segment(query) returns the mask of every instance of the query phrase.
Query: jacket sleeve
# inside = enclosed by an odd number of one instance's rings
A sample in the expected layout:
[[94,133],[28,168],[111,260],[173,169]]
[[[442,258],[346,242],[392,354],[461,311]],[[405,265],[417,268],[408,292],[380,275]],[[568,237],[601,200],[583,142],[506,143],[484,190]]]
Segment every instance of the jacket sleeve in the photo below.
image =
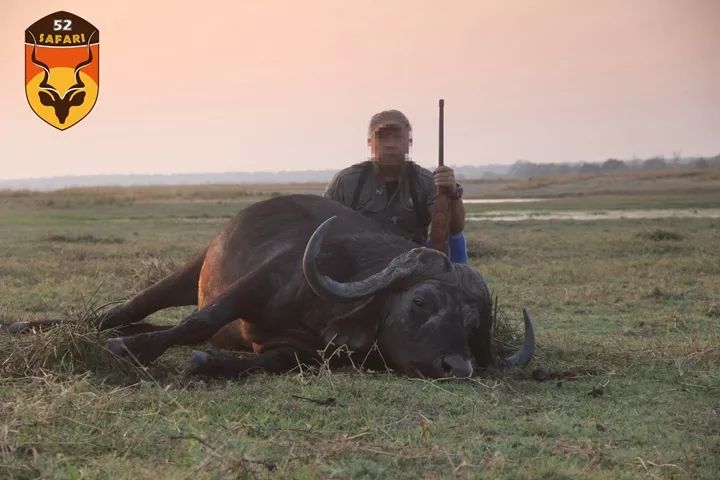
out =
[[433,174],[428,170],[422,169],[420,175],[420,180],[422,195],[423,200],[428,211],[431,211],[432,206],[434,202],[436,194],[436,189],[434,183]]
[[436,195],[436,189],[433,181],[431,180],[430,184],[429,182],[429,187],[427,188],[426,199],[427,209],[431,209],[434,203]]
[[327,187],[325,191],[323,196],[328,199],[336,201],[340,203],[345,204],[345,197],[344,192],[341,172],[337,172],[333,177]]

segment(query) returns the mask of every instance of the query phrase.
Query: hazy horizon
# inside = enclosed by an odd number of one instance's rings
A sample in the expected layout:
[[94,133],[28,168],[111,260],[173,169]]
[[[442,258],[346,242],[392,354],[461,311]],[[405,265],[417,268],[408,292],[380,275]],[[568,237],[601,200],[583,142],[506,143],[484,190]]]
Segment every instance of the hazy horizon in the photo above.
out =
[[[709,0],[656,0],[585,2],[567,0],[531,1],[460,1],[443,4],[427,1],[362,2],[206,1],[200,9],[189,2],[129,2],[114,5],[82,0],[37,2],[4,1],[0,18],[0,61],[6,68],[0,78],[0,179],[12,179],[75,175],[173,174],[338,169],[367,158],[365,135],[369,116],[380,110],[397,107],[409,116],[414,129],[413,159],[426,167],[435,163],[437,152],[437,98],[446,100],[446,162],[455,165],[511,164],[520,159],[535,162],[599,162],[607,158],[713,156],[720,153],[720,61],[720,2]],[[66,131],[57,131],[36,117],[24,96],[23,30],[44,15],[63,9],[85,18],[101,30],[99,101],[88,117]]]

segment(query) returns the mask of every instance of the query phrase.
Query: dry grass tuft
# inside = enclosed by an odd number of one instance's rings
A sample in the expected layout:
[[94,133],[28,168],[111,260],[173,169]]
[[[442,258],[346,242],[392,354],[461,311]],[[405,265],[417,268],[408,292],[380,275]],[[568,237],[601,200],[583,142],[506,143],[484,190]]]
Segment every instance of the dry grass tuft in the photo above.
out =
[[524,332],[524,328],[521,320],[517,320],[515,316],[508,315],[503,307],[499,305],[496,295],[493,300],[493,308],[492,310],[494,335],[493,340],[493,347],[499,356],[503,356],[514,353],[523,340]]
[[151,257],[141,260],[133,271],[131,284],[137,287],[137,291],[143,290],[177,270],[178,266],[176,262],[170,258],[162,258],[151,256]]
[[655,229],[645,230],[636,234],[636,237],[644,240],[655,241],[680,241],[684,239],[684,236],[679,233],[673,231],[657,228],[653,228]]
[[659,300],[666,296],[666,293],[662,291],[659,287],[655,286],[645,297],[650,299]]
[[474,238],[467,238],[466,241],[467,254],[470,259],[487,258],[498,258],[506,255],[506,251],[499,245],[495,244],[491,244],[486,241],[482,241]]
[[0,352],[0,377],[34,377],[43,376],[51,372],[60,375],[74,375],[92,372],[101,376],[111,376],[120,375],[134,380],[146,376],[142,368],[122,359],[113,356],[106,348],[107,339],[114,334],[110,331],[99,332],[91,320],[95,312],[89,311],[84,314],[75,316],[66,315],[63,323],[49,328],[15,335],[3,333],[0,337]]

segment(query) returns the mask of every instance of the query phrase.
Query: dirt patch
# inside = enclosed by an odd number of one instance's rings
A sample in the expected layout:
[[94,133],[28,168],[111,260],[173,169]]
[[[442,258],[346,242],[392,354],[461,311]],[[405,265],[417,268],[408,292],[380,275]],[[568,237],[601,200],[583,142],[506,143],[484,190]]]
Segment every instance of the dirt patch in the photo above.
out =
[[531,374],[534,380],[541,382],[551,380],[564,381],[568,381],[591,376],[596,376],[600,374],[600,370],[590,367],[577,367],[569,367],[568,369],[556,371],[546,371],[542,369],[535,369]]
[[656,228],[651,230],[647,230],[640,232],[635,235],[636,237],[644,240],[655,241],[680,241],[684,239],[684,236],[679,233],[673,231],[662,229]]
[[662,290],[659,286],[655,286],[648,293],[644,295],[644,298],[652,300],[656,302],[666,302],[681,301],[686,299],[686,294],[681,292],[677,293],[670,292]]
[[716,318],[720,318],[720,305],[715,303],[711,303],[707,308],[706,311],[706,315],[710,317]]
[[635,322],[625,330],[624,335],[628,336],[644,338],[654,336],[657,325],[653,324],[641,320],[636,322]]
[[469,258],[485,258],[489,257],[496,258],[504,256],[507,252],[500,246],[487,243],[470,237],[466,242],[467,253]]
[[92,244],[120,244],[126,241],[122,238],[117,237],[101,238],[97,237],[91,234],[84,235],[77,236],[55,235],[51,235],[45,238],[46,241],[60,243],[69,243]]

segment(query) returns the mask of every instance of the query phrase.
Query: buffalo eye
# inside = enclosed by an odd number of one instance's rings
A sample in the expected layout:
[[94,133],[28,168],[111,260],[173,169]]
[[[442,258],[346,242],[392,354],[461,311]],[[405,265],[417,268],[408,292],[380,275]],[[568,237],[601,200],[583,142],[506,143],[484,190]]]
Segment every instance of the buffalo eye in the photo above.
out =
[[414,298],[413,299],[413,304],[416,306],[420,307],[424,307],[425,306],[425,302],[422,298],[416,297]]

